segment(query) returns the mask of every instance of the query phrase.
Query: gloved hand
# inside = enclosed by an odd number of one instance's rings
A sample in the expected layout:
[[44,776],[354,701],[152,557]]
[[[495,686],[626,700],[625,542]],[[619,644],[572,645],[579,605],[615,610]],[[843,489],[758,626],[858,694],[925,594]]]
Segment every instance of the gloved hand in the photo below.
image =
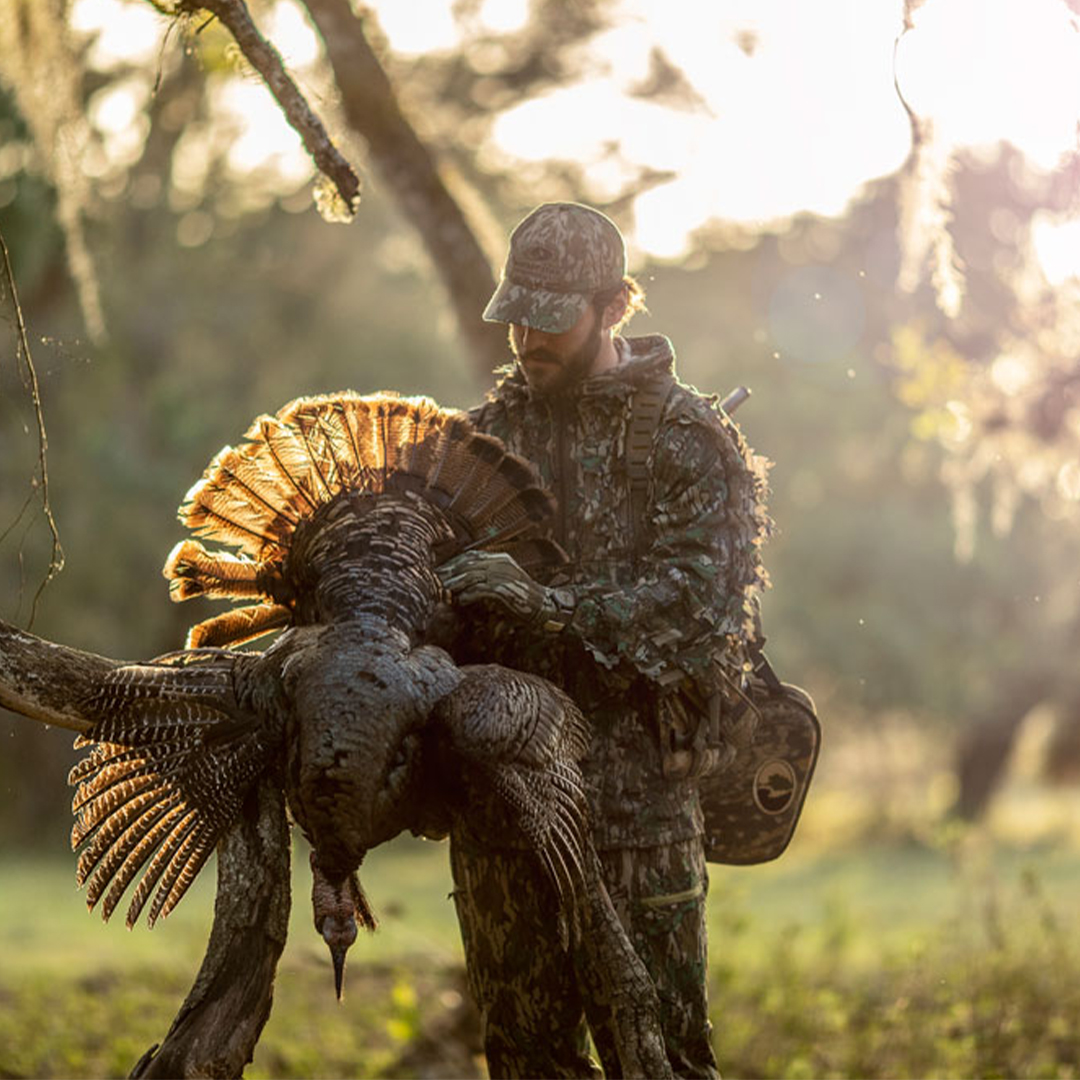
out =
[[459,554],[436,569],[441,582],[460,605],[485,600],[497,602],[518,618],[530,622],[539,622],[554,630],[561,630],[573,615],[573,594],[567,589],[551,589],[535,581],[509,554],[472,551]]

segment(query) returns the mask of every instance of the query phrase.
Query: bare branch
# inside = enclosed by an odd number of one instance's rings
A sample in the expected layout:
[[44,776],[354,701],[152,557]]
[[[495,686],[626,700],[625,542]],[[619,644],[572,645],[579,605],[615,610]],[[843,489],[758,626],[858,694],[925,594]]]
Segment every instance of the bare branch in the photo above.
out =
[[40,486],[42,510],[50,531],[52,544],[48,569],[34,596],[28,626],[32,627],[40,598],[46,586],[63,569],[64,557],[57,526],[50,505],[47,460],[48,442],[36,370],[33,361],[26,327],[11,266],[8,248],[0,231],[0,254],[2,258],[2,272],[11,300],[17,335],[16,359],[22,361],[36,419],[38,435],[38,463],[34,486]]
[[33,719],[83,733],[90,731],[93,723],[83,715],[80,705],[100,683],[104,676],[119,666],[121,662],[49,642],[0,620],[0,705]]
[[179,12],[192,13],[199,10],[210,11],[229,30],[245,58],[260,75],[280,106],[287,120],[300,136],[306,149],[321,172],[331,180],[350,214],[354,214],[360,198],[360,180],[353,168],[333,143],[322,122],[314,112],[286,69],[278,51],[257,29],[243,0],[186,0],[177,7]]

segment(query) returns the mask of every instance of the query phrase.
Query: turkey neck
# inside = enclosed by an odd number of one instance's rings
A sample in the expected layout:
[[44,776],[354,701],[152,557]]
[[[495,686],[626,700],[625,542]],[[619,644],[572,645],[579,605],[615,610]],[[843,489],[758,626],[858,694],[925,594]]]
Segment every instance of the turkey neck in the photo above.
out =
[[334,623],[374,616],[411,636],[429,620],[439,594],[439,583],[433,571],[433,549],[436,542],[447,535],[448,527],[440,513],[422,499],[396,494],[373,495],[345,491],[298,526],[283,575],[293,599],[297,624]]

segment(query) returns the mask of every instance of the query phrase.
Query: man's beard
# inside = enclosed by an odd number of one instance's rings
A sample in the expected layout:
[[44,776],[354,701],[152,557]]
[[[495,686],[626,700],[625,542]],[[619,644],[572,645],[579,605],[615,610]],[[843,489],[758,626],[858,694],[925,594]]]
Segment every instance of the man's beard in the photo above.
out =
[[[557,396],[571,391],[589,376],[601,348],[603,331],[600,318],[594,312],[594,324],[588,336],[575,352],[565,358],[542,346],[530,349],[522,353],[518,351],[511,336],[511,343],[520,366],[531,389],[542,396]],[[532,359],[549,361],[552,366],[551,376],[539,382],[535,381],[535,372],[532,376],[524,362]]]

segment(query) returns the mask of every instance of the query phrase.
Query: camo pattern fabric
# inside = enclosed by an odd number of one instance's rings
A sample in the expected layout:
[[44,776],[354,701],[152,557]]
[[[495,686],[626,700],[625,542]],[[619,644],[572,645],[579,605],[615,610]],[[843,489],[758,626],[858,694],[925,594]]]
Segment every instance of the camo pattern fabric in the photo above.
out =
[[616,369],[585,379],[569,397],[546,398],[532,393],[517,367],[507,368],[486,401],[469,413],[477,428],[495,435],[536,465],[560,503],[556,536],[572,560],[555,583],[570,591],[574,602],[574,617],[560,635],[522,624],[493,606],[472,605],[467,623],[477,628],[475,640],[462,639],[463,657],[534,671],[565,688],[589,717],[594,737],[585,763],[597,848],[651,847],[702,835],[702,821],[694,781],[663,778],[657,715],[670,694],[691,684],[704,699],[719,685],[718,663],[737,679],[742,675],[746,644],[753,632],[754,598],[767,581],[758,550],[770,527],[764,507],[766,463],[751,452],[737,429],[715,402],[678,382],[665,403],[649,463],[650,546],[642,558],[635,553],[624,445],[635,388],[674,368],[674,355],[667,337],[616,339],[625,359]]
[[[588,1052],[586,1018],[607,1077],[621,1076],[613,1028],[602,1007],[583,1002],[571,952],[559,947],[551,921],[555,903],[549,882],[540,874],[534,858],[524,852],[488,850],[456,835],[451,841],[454,898],[464,941],[469,984],[481,1014],[483,1041],[491,1077],[597,1077],[601,1073]],[[718,1077],[710,1036],[705,979],[707,959],[705,912],[708,878],[701,844],[691,841],[662,847],[604,852],[600,860],[615,911],[658,988],[666,1052],[676,1077]],[[530,949],[521,946],[527,941],[550,941],[550,947]]]
[[[708,889],[708,874],[703,848],[696,840],[652,848],[611,850],[599,854],[608,893],[634,948],[651,975],[659,996],[661,1025],[669,1062],[676,1077],[719,1077],[711,1040],[706,981],[708,955],[705,905]],[[589,1013],[593,1036],[607,1076],[619,1076],[614,1040],[610,1025],[594,1012]]]
[[461,931],[470,990],[481,1016],[481,1036],[490,1077],[600,1077],[600,1070],[590,1058],[581,997],[570,953],[560,945],[552,914],[558,906],[551,884],[540,872],[535,856],[528,852],[487,849],[454,833],[451,837],[450,853],[454,885],[453,896]]
[[595,294],[619,285],[626,272],[625,247],[619,230],[609,218],[594,209],[575,203],[546,203],[535,209],[514,228],[502,280],[482,316],[487,321],[512,323],[552,333],[563,333],[575,324]]

